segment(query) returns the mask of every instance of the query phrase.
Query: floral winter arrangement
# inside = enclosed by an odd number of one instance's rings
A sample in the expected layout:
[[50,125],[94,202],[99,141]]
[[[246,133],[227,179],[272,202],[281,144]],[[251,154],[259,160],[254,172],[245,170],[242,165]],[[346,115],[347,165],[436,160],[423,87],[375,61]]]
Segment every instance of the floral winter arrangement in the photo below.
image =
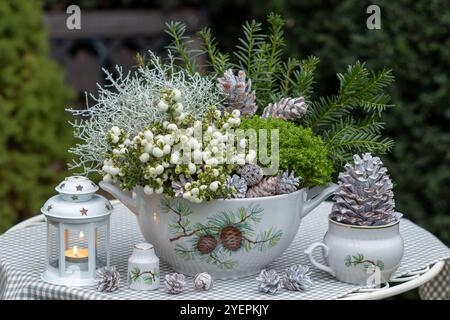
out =
[[[83,117],[83,121],[74,123],[75,135],[83,142],[70,150],[78,157],[71,168],[83,168],[85,173],[100,172],[106,181],[115,181],[126,191],[141,185],[147,194],[156,193],[185,198],[193,202],[224,198],[262,197],[293,192],[301,188],[329,183],[335,170],[358,151],[384,153],[391,147],[392,141],[380,137],[380,113],[389,106],[389,97],[384,89],[393,81],[389,70],[372,73],[361,62],[348,67],[347,73],[339,74],[340,88],[336,95],[313,100],[314,73],[319,62],[315,56],[300,61],[294,58],[283,61],[285,42],[283,34],[284,19],[275,14],[270,14],[267,19],[269,34],[262,34],[262,24],[254,21],[243,25],[244,36],[232,54],[220,52],[210,30],[206,28],[198,33],[203,42],[201,51],[188,49],[191,39],[185,36],[185,26],[179,22],[168,24],[168,32],[173,39],[170,49],[167,63],[150,52],[148,58],[137,56],[140,65],[136,72],[124,75],[120,67],[116,68],[117,76],[105,71],[109,84],[100,88],[96,104],[84,110],[70,110],[73,114]],[[229,148],[233,129],[265,130],[269,136],[272,130],[279,132],[279,170],[265,175],[256,150],[246,146],[246,139],[235,140],[237,148]],[[207,56],[208,62],[204,65],[199,65],[199,55]],[[180,150],[190,153],[189,160]],[[361,117],[352,116],[357,112]]]
[[[118,198],[136,214],[144,237],[177,272],[192,275],[205,271],[217,278],[236,278],[258,273],[285,250],[295,237],[302,218],[336,190],[331,183],[335,170],[351,159],[353,154],[361,152],[385,153],[393,143],[381,137],[381,112],[390,106],[386,90],[393,78],[389,69],[374,73],[359,62],[347,68],[345,73],[337,75],[340,85],[337,94],[327,97],[317,97],[313,94],[314,76],[319,59],[312,56],[302,61],[292,58],[285,59],[284,21],[279,15],[271,14],[267,17],[268,33],[264,35],[261,22],[251,21],[243,25],[243,36],[234,52],[224,54],[207,27],[197,34],[202,41],[201,49],[191,49],[191,39],[185,35],[185,26],[180,23],[169,23],[167,32],[172,38],[167,59],[162,59],[151,52],[145,57],[137,55],[138,65],[136,72],[124,74],[118,66],[115,75],[105,70],[108,85],[99,86],[98,96],[91,96],[97,103],[84,110],[71,110],[74,115],[81,116],[82,120],[73,123],[76,136],[82,141],[70,151],[76,156],[72,168],[103,174],[101,187]],[[313,186],[323,186],[318,194],[311,196],[308,189]],[[135,197],[126,192],[133,190]]]

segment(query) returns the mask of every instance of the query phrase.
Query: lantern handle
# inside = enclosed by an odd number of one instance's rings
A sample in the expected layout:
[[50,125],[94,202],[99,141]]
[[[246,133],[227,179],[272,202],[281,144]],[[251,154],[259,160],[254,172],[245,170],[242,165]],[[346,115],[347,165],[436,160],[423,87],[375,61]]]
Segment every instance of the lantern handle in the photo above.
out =
[[110,183],[108,182],[102,181],[98,184],[103,190],[109,193],[115,197],[119,200],[131,211],[137,216],[139,215],[139,211],[135,200],[133,199],[132,192],[123,190],[115,184]]

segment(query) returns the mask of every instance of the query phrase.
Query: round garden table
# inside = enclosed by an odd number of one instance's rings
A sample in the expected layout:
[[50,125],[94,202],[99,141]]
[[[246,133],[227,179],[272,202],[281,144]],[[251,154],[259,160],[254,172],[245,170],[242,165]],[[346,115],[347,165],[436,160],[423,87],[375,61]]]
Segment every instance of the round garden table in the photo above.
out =
[[[421,295],[424,298],[450,299],[450,270],[449,263],[445,261],[450,258],[450,249],[430,233],[406,219],[401,219],[401,233],[405,242],[405,253],[400,267],[389,282],[383,284],[378,288],[367,288],[341,283],[322,271],[312,268],[312,279],[315,284],[308,292],[283,292],[274,296],[265,295],[257,291],[254,277],[237,280],[217,280],[211,292],[198,293],[191,289],[180,295],[168,295],[163,288],[150,292],[138,292],[128,289],[125,283],[116,293],[99,293],[93,288],[70,288],[46,284],[39,277],[45,267],[45,219],[43,215],[38,215],[16,225],[0,236],[0,299],[250,299],[290,299],[294,300],[307,299],[385,299],[422,286]],[[312,242],[321,240],[327,228],[327,218],[332,204],[328,202],[321,205],[306,217],[303,221],[296,238],[284,254],[268,267],[281,271],[293,263],[310,264],[302,251]],[[143,240],[138,229],[134,216],[118,200],[112,200],[115,210],[112,216],[112,263],[117,266],[122,276],[126,274],[126,262],[134,244]],[[162,263],[161,274],[173,272],[170,267]],[[34,253],[34,259],[30,258],[30,252]]]

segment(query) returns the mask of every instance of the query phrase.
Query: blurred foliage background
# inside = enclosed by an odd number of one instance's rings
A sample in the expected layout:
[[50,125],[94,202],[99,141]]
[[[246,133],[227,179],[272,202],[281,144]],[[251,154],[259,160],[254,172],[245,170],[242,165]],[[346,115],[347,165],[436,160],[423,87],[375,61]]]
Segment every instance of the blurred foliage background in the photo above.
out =
[[[69,88],[63,84],[63,73],[47,57],[47,39],[41,20],[43,11],[39,7],[48,12],[63,11],[69,4],[78,4],[82,10],[149,10],[175,11],[184,8],[194,8],[205,13],[216,36],[225,50],[234,46],[244,21],[253,18],[263,20],[269,11],[275,11],[283,15],[287,21],[287,32],[290,55],[301,57],[313,54],[321,59],[317,74],[316,95],[334,93],[338,84],[335,73],[344,71],[347,65],[357,60],[367,61],[369,68],[379,69],[385,66],[392,68],[397,79],[391,92],[396,106],[386,113],[387,135],[397,141],[393,153],[383,158],[395,182],[397,208],[406,216],[435,234],[449,246],[450,240],[450,83],[450,7],[448,0],[400,0],[396,1],[324,0],[297,1],[293,0],[261,1],[230,0],[206,1],[159,0],[149,3],[143,0],[20,1],[2,0],[0,4],[0,138],[0,200],[0,232],[29,215],[36,214],[43,201],[53,193],[52,188],[65,172],[64,164],[69,156],[66,152],[68,146],[72,143],[64,109],[73,97]],[[381,7],[381,30],[367,30],[366,25],[366,9],[372,3]]]
[[53,188],[65,174],[65,165],[69,158],[66,150],[74,141],[66,123],[68,119],[63,107],[68,104],[74,96],[72,90],[64,84],[64,76],[60,68],[48,56],[47,34],[42,23],[42,14],[39,2],[29,1],[1,0],[0,5],[0,205],[0,233],[19,221],[39,212],[43,202],[53,192]]

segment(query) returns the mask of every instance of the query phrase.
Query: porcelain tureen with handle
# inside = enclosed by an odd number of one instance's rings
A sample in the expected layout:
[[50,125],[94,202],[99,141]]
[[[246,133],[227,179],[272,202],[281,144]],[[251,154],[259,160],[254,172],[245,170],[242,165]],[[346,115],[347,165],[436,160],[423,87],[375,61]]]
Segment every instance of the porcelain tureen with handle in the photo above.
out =
[[154,245],[157,254],[178,272],[189,275],[194,275],[200,272],[209,272],[214,278],[225,279],[233,279],[256,274],[284,252],[296,235],[302,218],[316,207],[334,192],[336,185],[332,184],[325,187],[309,189],[305,188],[289,194],[258,198],[213,200],[209,202],[193,203],[181,198],[169,198],[164,195],[146,195],[141,187],[137,187],[131,192],[125,192],[115,185],[107,182],[101,182],[99,187],[115,196],[136,215],[141,232],[146,240]]

